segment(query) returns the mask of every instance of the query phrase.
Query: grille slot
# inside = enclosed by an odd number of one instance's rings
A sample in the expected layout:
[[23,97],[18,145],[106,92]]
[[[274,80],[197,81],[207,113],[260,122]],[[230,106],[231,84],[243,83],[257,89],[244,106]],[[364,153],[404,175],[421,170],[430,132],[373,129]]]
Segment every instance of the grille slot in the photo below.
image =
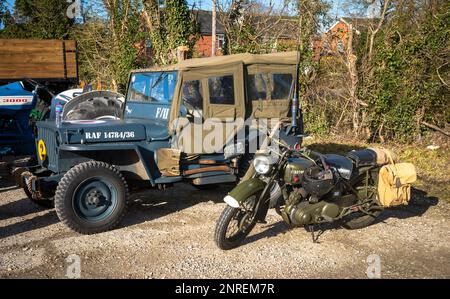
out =
[[58,159],[57,153],[56,136],[55,132],[50,129],[42,127],[38,127],[38,133],[39,139],[43,139],[46,146],[47,154],[47,160],[43,162],[41,160],[40,163],[41,165],[55,172],[57,171],[57,157]]

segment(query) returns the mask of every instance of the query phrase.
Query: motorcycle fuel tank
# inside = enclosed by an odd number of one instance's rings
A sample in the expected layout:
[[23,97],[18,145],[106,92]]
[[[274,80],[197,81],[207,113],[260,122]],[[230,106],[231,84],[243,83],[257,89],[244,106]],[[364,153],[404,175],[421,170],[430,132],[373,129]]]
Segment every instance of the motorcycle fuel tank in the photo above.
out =
[[296,158],[289,158],[288,162],[285,167],[284,176],[284,181],[288,184],[296,185],[300,185],[302,183],[303,173],[307,168],[313,166],[314,164],[313,162],[307,159],[298,157],[294,157]]

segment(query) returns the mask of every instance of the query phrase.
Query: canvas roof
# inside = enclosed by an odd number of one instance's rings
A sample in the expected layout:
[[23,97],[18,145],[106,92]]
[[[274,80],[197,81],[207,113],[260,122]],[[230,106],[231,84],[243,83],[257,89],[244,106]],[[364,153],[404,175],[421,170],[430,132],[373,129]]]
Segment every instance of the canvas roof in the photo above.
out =
[[281,52],[266,54],[254,54],[246,53],[229,55],[212,57],[188,59],[173,65],[165,66],[157,66],[145,69],[141,69],[132,71],[134,73],[138,72],[159,71],[181,70],[185,70],[206,67],[211,67],[218,66],[218,69],[222,65],[233,63],[241,62],[245,65],[260,64],[297,65],[298,61],[298,52],[294,51],[289,52]]

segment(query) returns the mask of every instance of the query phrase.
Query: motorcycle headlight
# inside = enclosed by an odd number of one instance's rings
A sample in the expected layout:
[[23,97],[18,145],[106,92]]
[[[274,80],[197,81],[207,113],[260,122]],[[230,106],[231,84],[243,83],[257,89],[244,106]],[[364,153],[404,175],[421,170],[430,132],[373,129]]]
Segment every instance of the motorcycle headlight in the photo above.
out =
[[256,172],[260,174],[266,174],[270,171],[271,167],[271,165],[269,157],[265,156],[256,156],[253,162],[254,167]]

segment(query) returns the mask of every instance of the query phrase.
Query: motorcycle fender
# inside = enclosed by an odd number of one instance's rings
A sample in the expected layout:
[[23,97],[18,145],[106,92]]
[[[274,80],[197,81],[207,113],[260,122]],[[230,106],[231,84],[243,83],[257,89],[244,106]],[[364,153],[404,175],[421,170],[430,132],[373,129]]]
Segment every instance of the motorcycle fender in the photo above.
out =
[[250,196],[256,192],[260,191],[264,189],[267,184],[261,180],[257,178],[252,178],[242,182],[235,187],[224,199],[225,202],[231,206],[236,208]]

